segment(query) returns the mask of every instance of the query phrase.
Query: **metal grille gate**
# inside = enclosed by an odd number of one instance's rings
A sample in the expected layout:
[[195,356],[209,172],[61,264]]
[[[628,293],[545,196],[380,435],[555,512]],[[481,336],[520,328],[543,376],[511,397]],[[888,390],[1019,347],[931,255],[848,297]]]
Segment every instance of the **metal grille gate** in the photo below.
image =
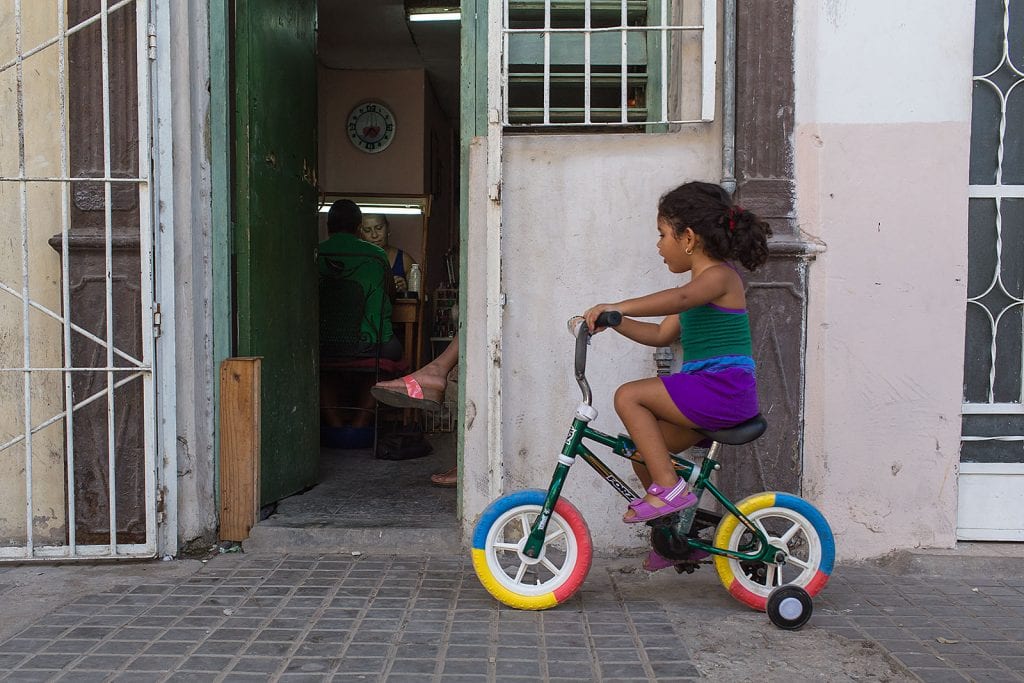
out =
[[1024,540],[1024,515],[1018,503],[1024,492],[1024,323],[1024,84],[1024,0],[978,0],[976,6],[968,232],[969,238],[967,320],[962,438],[959,490],[958,538],[979,540]]
[[149,91],[152,29],[146,0],[1,0],[0,19],[0,273],[0,561],[153,556],[157,549],[156,451],[153,361],[159,309],[154,306]]

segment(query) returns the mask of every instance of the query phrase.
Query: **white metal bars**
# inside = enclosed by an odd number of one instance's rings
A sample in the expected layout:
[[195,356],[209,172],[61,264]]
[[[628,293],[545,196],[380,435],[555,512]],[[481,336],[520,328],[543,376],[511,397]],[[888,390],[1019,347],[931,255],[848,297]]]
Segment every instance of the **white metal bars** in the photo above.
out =
[[[1024,186],[1021,182],[1022,168],[1013,169],[1017,183],[1004,181],[1006,144],[1009,124],[1015,126],[1014,137],[1018,140],[1021,134],[1020,109],[1014,117],[1009,116],[1008,102],[1024,81],[1024,64],[1016,64],[1010,48],[1011,21],[1010,2],[1002,2],[1001,37],[997,62],[973,77],[974,83],[993,96],[998,103],[998,126],[991,183],[978,183],[974,177],[968,191],[971,199],[990,202],[994,213],[990,227],[984,217],[978,220],[986,224],[975,228],[991,228],[992,249],[995,261],[984,265],[976,260],[968,264],[973,270],[991,265],[991,275],[982,291],[968,295],[968,307],[982,314],[989,326],[988,371],[986,396],[980,401],[966,395],[963,410],[964,415],[1003,415],[1024,414],[1024,379],[1020,379],[1016,394],[1011,400],[996,395],[997,362],[1000,357],[999,335],[1000,325],[1009,313],[1024,306],[1024,293],[1005,283],[1003,273],[1006,200],[1024,200]],[[1024,352],[1024,340],[1017,324],[1012,348],[1003,350],[1018,357]],[[1020,440],[1017,435],[997,436],[964,436],[963,441]],[[984,130],[979,121],[984,119],[976,103],[974,135],[981,136],[994,132]],[[972,145],[972,156],[980,156],[980,148],[977,138]],[[1010,247],[1017,253],[1022,246],[1019,240]],[[972,348],[969,338],[967,353],[980,350]],[[1021,238],[1019,227],[1012,232]],[[987,18],[979,16],[979,25]],[[981,49],[985,45],[977,44],[975,50]],[[975,157],[972,167],[979,161]]]
[[[700,6],[700,23],[684,24],[670,14],[670,4],[678,8],[672,15],[681,14],[686,0],[503,0],[501,46],[502,125],[506,127],[577,127],[688,124],[712,121],[715,113],[717,72],[717,0],[695,0]],[[699,116],[682,116],[679,98],[692,95],[683,84],[682,73],[670,73],[670,63],[699,71]],[[595,69],[595,41],[601,41],[602,65],[607,65],[608,39],[618,37],[617,73]],[[699,58],[682,57],[670,37],[691,33],[700,36]],[[605,13],[615,4],[619,18],[617,25],[593,26],[594,11],[599,4]],[[617,101],[595,104],[595,87],[618,85]],[[557,27],[553,22],[553,9],[582,15]],[[531,12],[542,17],[540,23],[522,20]],[[531,92],[531,85],[540,84],[540,93]],[[560,39],[559,49],[553,51],[553,40]],[[580,64],[576,64],[578,48],[582,52]],[[566,105],[567,98],[579,102]]]
[[[10,455],[23,451],[23,496],[10,495],[18,484],[11,476],[0,477],[0,492],[7,501],[17,497],[24,502],[24,529],[11,525],[9,517],[0,519],[0,560],[37,560],[152,556],[156,549],[156,517],[152,307],[153,303],[150,174],[148,4],[145,0],[100,1],[98,11],[69,25],[69,0],[56,1],[56,17],[50,5],[13,0],[14,57],[0,60],[0,78],[13,82],[12,95],[0,95],[0,111],[17,122],[17,172],[7,165],[0,169],[0,210],[9,215],[0,230],[20,230],[20,274],[6,268],[0,273],[0,305],[5,296],[20,303],[20,321],[6,304],[0,306],[0,325],[5,333],[20,327],[22,340],[20,364],[7,354],[0,358],[1,401],[5,414],[17,416],[20,431],[11,429],[14,421],[0,422],[0,466],[10,475]],[[102,140],[102,172],[83,175],[70,172],[68,39],[98,29],[99,40]],[[102,335],[74,322],[77,303],[71,290],[73,185],[77,183],[102,184],[103,328]],[[124,490],[117,476],[118,442],[115,402],[117,389],[142,385],[143,475],[144,538],[123,542],[118,541],[118,494]],[[135,66],[117,64],[135,83],[136,101],[117,103],[133,113],[127,125],[138,134],[136,174],[115,173],[111,161],[112,139],[128,132],[113,126],[111,108],[110,18],[117,13],[134,18],[134,34],[124,38],[134,42]],[[127,187],[137,201],[138,221],[137,288],[115,288],[114,189]],[[105,404],[106,481],[76,482],[75,417],[86,407]],[[76,517],[79,484],[92,495],[99,489],[106,493],[108,541],[78,543]],[[138,329],[127,334],[141,339],[140,352],[125,351],[117,347],[114,310],[114,298],[135,297],[127,306],[141,312]],[[53,202],[59,203],[59,265],[53,264],[43,232]],[[73,363],[73,342],[88,340],[105,355],[103,364]],[[44,437],[43,446],[53,446],[52,429],[63,425],[61,467],[52,468],[53,449],[35,449],[35,440]],[[102,377],[103,389],[76,396],[75,377]],[[19,411],[7,380],[18,374],[23,379]],[[39,321],[55,321],[61,328],[59,347],[54,350],[49,329]],[[58,372],[61,378],[56,398],[45,392],[46,380]],[[50,129],[33,124],[33,115],[54,120]],[[56,160],[38,160],[56,145]],[[17,198],[12,203],[4,189],[17,187]],[[56,184],[59,194],[52,202],[46,192]],[[47,290],[57,281],[59,296]],[[49,514],[40,514],[40,506],[49,504]]]

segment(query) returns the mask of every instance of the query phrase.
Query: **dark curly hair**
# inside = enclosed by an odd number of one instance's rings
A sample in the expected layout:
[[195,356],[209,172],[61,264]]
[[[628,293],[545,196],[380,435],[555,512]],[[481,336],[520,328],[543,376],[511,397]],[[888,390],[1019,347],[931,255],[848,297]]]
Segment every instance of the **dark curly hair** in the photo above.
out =
[[767,238],[773,234],[768,223],[753,213],[733,204],[731,196],[719,185],[703,182],[688,182],[664,194],[658,202],[658,216],[671,225],[676,236],[681,236],[686,228],[691,228],[701,239],[701,244],[706,254],[712,258],[722,260],[735,260],[751,271],[764,264],[769,256]]

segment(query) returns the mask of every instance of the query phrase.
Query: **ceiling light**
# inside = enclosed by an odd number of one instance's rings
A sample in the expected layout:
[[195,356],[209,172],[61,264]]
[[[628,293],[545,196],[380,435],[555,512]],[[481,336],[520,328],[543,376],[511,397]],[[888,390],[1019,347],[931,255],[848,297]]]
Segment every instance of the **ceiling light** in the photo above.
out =
[[[368,214],[410,215],[420,215],[424,212],[422,206],[415,204],[381,203],[365,203],[357,202],[362,212]],[[322,203],[319,212],[325,214],[329,212],[331,205],[330,203]]]
[[461,21],[461,12],[457,9],[448,10],[410,13],[408,16],[409,21],[414,22],[429,22],[452,21]]

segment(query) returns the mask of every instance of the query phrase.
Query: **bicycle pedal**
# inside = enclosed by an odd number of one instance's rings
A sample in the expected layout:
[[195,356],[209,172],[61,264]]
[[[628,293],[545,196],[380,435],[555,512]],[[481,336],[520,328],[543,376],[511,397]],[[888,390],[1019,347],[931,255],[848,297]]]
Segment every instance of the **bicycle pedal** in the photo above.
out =
[[655,529],[673,528],[680,520],[680,513],[675,512],[668,515],[647,521],[645,524]]

